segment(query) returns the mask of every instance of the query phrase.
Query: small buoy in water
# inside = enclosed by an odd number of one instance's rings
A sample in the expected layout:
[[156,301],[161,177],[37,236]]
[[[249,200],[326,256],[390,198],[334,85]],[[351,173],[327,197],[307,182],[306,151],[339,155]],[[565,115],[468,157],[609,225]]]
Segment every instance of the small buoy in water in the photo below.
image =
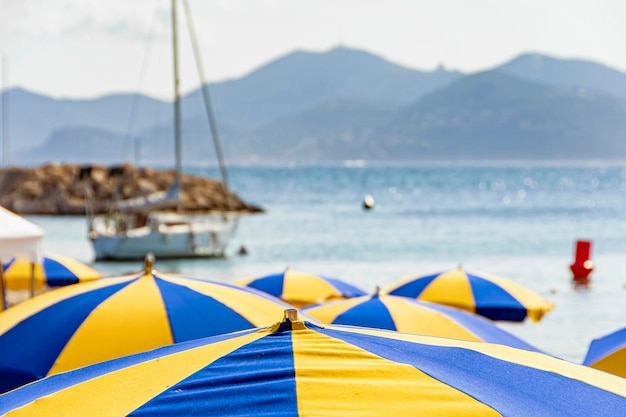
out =
[[238,251],[238,255],[243,256],[247,255],[248,253],[248,252],[247,248],[243,245],[241,245]]
[[366,210],[372,209],[374,207],[375,203],[373,196],[370,195],[370,194],[366,194],[363,200],[363,208]]

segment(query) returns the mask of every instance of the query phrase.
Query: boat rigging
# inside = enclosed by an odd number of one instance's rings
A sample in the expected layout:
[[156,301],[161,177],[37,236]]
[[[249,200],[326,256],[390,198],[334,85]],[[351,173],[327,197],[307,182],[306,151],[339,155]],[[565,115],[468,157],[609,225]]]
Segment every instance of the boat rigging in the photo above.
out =
[[[231,198],[228,186],[228,179],[216,123],[213,113],[208,88],[204,75],[188,3],[183,0],[185,11],[199,76],[202,84],[203,97],[224,186],[228,210],[222,211],[186,212],[182,196],[183,186],[181,108],[179,87],[178,39],[177,20],[177,0],[171,0],[172,54],[174,69],[174,134],[175,156],[175,181],[168,191],[130,200],[113,199],[111,211],[105,215],[96,215],[93,206],[93,190],[86,189],[89,238],[92,243],[96,256],[96,260],[131,260],[142,259],[150,252],[160,259],[177,258],[198,258],[223,257],[229,242],[237,227],[239,213],[232,210]],[[123,176],[123,172],[109,172],[116,182]],[[86,168],[81,174],[82,179],[91,174]]]

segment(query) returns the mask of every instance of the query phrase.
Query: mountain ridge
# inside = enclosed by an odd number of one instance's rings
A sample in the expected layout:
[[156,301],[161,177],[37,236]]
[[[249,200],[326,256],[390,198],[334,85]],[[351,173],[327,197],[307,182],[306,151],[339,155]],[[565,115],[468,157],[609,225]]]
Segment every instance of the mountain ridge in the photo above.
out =
[[[602,65],[583,60],[563,60],[536,54],[523,54],[491,70],[468,74],[439,69],[428,72],[413,70],[390,62],[364,51],[335,48],[323,53],[297,51],[269,63],[241,78],[211,85],[211,93],[218,111],[225,152],[228,160],[234,162],[322,161],[348,159],[439,158],[444,157],[482,159],[511,157],[585,159],[626,157],[624,142],[626,90],[626,74]],[[173,151],[171,103],[141,95],[115,94],[91,100],[59,100],[15,89],[8,92],[11,104],[10,137],[21,145],[14,152],[23,164],[48,162],[52,156],[74,162],[116,163],[140,157],[144,161],[166,163]],[[199,89],[182,98],[185,161],[214,161],[213,150]],[[144,109],[134,113],[134,130],[127,131],[133,102]],[[480,114],[476,112],[481,99],[494,100]],[[125,148],[127,153],[102,151],[107,146]],[[533,145],[526,149],[519,148],[524,143]],[[441,125],[433,128],[433,120]]]

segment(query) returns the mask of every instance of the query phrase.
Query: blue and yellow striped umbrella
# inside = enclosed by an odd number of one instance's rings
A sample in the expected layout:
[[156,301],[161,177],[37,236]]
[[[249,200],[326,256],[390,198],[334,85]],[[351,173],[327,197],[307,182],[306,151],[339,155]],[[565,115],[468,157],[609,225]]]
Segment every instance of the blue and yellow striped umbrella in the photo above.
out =
[[428,301],[453,307],[484,316],[492,320],[515,321],[524,321],[527,317],[536,322],[555,306],[539,295],[511,280],[490,274],[482,273],[470,273],[460,267],[456,269],[427,275],[410,277],[386,288],[384,292],[393,295],[408,297],[424,301]]
[[284,272],[258,277],[252,277],[236,281],[235,284],[244,286],[262,291],[279,298],[288,303],[298,308],[331,300],[342,299],[366,295],[366,292],[352,285],[338,279],[308,273],[287,268]]
[[318,326],[298,320],[293,309],[286,314],[290,318],[271,327],[234,333],[181,343],[49,377],[0,396],[0,414],[8,416],[96,415],[101,416],[175,416],[198,415],[223,416],[305,416],[318,415],[478,417],[578,416],[601,417],[622,415],[626,409],[626,380],[594,369],[538,353],[505,346],[415,335],[349,326]]
[[340,324],[391,330],[408,333],[451,338],[464,340],[502,344],[523,349],[538,351],[538,349],[509,333],[499,328],[487,319],[461,310],[433,303],[418,301],[404,297],[381,294],[371,295],[326,303],[320,305],[305,307],[301,311],[309,316],[326,324]]
[[48,254],[42,258],[42,261],[34,264],[26,258],[22,257],[17,257],[12,259],[7,263],[3,265],[3,274],[6,289],[18,291],[30,290],[34,271],[34,290],[41,290],[47,287],[51,288],[64,286],[81,282],[93,281],[100,278],[101,274],[92,267],[72,258],[60,255],[52,254]]
[[599,338],[593,340],[590,345],[587,353],[583,362],[584,365],[620,376],[626,379],[626,327]]
[[160,273],[149,266],[144,272],[64,287],[32,298],[0,313],[0,393],[45,376],[182,341],[240,330],[270,325],[289,305],[264,293],[229,284]]

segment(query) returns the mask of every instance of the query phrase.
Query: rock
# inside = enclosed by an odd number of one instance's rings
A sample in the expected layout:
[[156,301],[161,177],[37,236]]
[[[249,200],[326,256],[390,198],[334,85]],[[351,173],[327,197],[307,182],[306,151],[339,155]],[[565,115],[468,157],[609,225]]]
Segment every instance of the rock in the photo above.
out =
[[26,181],[22,183],[19,189],[19,193],[25,198],[34,199],[38,198],[43,192],[43,187],[41,183],[35,179],[31,179]]
[[[158,170],[142,167],[138,168],[129,164],[113,167],[97,165],[90,166],[91,170],[86,178],[80,178],[81,166],[74,164],[57,165],[48,164],[33,168],[12,167],[0,170],[0,205],[16,213],[23,215],[85,215],[86,190],[88,185],[94,197],[94,210],[98,213],[107,213],[115,191],[118,190],[121,199],[144,197],[159,191],[167,191],[174,182],[176,176],[174,170]],[[183,174],[181,198],[184,208],[191,211],[224,210],[251,213],[263,212],[261,208],[243,201],[234,193],[226,191],[222,183],[214,179]]]

